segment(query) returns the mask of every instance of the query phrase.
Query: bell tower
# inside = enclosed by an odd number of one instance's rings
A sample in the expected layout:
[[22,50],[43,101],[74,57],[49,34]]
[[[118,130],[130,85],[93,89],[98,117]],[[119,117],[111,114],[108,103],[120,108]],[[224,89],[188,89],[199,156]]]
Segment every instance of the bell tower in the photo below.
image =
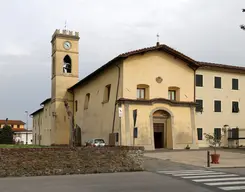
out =
[[51,129],[51,144],[69,144],[69,130],[70,126],[69,121],[64,104],[64,101],[67,100],[71,110],[73,106],[73,97],[72,93],[67,92],[68,87],[69,88],[78,82],[79,66],[78,62],[79,54],[79,34],[80,33],[66,30],[61,31],[57,29],[54,33],[51,40],[52,48],[52,58],[51,81],[52,82],[51,89],[51,105],[52,110]]

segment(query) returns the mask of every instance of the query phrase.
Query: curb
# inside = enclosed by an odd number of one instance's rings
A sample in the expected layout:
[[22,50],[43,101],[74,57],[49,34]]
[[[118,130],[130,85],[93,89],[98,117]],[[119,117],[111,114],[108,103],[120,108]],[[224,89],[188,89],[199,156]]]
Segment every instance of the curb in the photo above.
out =
[[239,168],[245,168],[245,166],[230,166],[228,167],[205,167],[208,169],[226,169]]

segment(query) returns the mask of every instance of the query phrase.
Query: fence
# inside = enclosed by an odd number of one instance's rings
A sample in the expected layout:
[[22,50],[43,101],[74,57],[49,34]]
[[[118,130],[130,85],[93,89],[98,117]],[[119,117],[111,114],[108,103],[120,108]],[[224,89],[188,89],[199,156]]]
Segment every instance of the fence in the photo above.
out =
[[239,127],[235,128],[228,129],[228,139],[227,137],[228,141],[228,146],[229,148],[233,148],[236,147],[234,148],[244,147],[245,145],[245,128],[237,128]]

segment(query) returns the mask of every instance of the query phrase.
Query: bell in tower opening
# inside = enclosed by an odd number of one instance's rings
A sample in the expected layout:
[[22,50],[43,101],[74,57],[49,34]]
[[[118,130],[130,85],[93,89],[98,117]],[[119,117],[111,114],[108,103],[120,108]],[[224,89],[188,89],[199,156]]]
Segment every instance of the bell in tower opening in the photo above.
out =
[[68,55],[66,55],[63,60],[63,73],[71,73],[72,68],[71,59]]

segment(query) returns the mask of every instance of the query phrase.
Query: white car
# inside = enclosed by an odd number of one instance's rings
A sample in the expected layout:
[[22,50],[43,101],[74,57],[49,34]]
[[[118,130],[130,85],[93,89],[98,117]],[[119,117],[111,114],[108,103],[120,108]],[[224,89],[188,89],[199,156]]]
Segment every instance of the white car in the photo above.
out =
[[86,143],[86,147],[87,146],[102,147],[106,145],[104,144],[106,144],[104,140],[100,138],[95,138],[90,140],[89,139]]

